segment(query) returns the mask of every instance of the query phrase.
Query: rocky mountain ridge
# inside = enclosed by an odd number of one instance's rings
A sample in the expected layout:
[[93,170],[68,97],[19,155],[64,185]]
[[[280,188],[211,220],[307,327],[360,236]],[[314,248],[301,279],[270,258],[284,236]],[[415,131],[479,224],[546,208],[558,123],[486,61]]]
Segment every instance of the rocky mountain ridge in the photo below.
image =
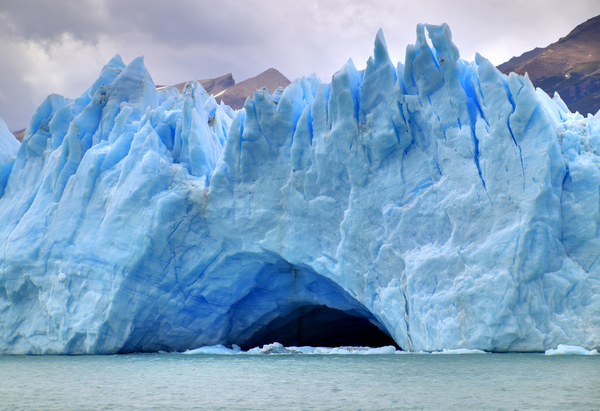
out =
[[[214,79],[198,80],[206,91],[214,96],[219,103],[222,101],[235,110],[241,109],[247,97],[253,97],[253,92],[262,88],[266,88],[272,93],[279,87],[284,88],[292,82],[273,67],[256,76],[245,80],[239,83],[236,83],[231,73],[225,75]],[[174,85],[181,93],[187,82],[183,82]],[[157,88],[162,88],[162,85]]]
[[544,48],[535,48],[496,67],[505,74],[513,72],[523,75],[527,73],[535,86],[542,88],[546,93],[553,95],[557,91],[572,112],[578,111],[583,115],[589,113],[596,114],[600,108],[600,16],[596,16],[579,25],[566,36],[554,43]]

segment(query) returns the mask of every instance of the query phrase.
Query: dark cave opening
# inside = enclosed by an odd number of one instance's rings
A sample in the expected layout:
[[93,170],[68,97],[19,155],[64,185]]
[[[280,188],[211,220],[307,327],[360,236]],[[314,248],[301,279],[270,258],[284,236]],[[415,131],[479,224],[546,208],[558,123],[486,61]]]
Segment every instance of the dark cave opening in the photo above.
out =
[[243,350],[246,350],[275,342],[279,342],[285,346],[320,346],[325,347],[358,346],[380,347],[392,345],[400,349],[393,339],[365,318],[322,305],[308,305],[297,308],[288,314],[275,319],[253,334],[246,342],[239,344]]

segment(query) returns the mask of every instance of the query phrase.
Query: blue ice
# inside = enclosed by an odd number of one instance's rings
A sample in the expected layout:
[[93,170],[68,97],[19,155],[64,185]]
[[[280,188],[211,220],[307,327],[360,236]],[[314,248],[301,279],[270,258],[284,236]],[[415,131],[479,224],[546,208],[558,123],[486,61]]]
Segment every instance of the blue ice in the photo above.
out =
[[190,82],[182,93],[173,88],[156,89],[141,57],[126,65],[118,55],[106,65],[93,85],[74,101],[51,94],[31,117],[22,145],[6,142],[4,127],[0,127],[0,353],[107,353],[149,351],[183,351],[205,346],[241,344],[273,321],[302,306],[322,305],[368,319],[408,351],[478,350],[489,351],[545,351],[563,344],[592,349],[600,345],[600,114],[586,117],[570,112],[557,95],[552,98],[534,87],[527,76],[504,75],[479,54],[473,63],[461,60],[448,26],[418,25],[416,44],[408,46],[404,63],[392,64],[382,31],[376,35],[374,55],[360,71],[350,61],[325,84],[313,75],[294,80],[282,93],[258,89],[239,112],[216,102],[197,82]]

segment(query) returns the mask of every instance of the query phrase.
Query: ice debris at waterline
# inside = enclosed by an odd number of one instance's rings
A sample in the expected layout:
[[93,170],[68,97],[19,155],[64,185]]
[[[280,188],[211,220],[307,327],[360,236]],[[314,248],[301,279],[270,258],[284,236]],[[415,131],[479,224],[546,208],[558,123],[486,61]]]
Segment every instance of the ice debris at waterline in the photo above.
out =
[[[392,337],[401,349],[412,351],[473,350],[498,351],[544,351],[565,343],[591,349],[600,345],[600,115],[584,117],[571,113],[557,95],[552,99],[519,75],[504,76],[479,54],[472,64],[460,59],[447,26],[417,26],[417,44],[408,46],[404,65],[392,66],[381,31],[376,37],[374,55],[361,72],[349,61],[326,85],[311,74],[272,94],[262,88],[237,112],[217,103],[197,82],[189,83],[182,94],[171,87],[157,91],[141,57],[125,66],[118,55],[105,66],[96,82],[75,101],[51,94],[32,117],[0,198],[0,353],[110,353],[178,351],[217,344],[255,346],[276,341],[286,345],[329,345],[305,341],[326,332],[342,338],[373,334],[332,312],[362,320]],[[300,343],[283,342],[292,331]]]
[[231,348],[221,345],[207,346],[185,351],[181,354],[191,355],[208,354],[213,355],[217,354],[220,355],[225,354],[229,355],[246,354],[254,355],[279,354],[315,354],[328,355],[332,354],[345,355],[349,354],[366,355],[376,355],[403,353],[393,346],[375,347],[356,347],[352,346],[332,347],[319,347],[303,346],[299,347],[295,346],[285,347],[277,342],[266,344],[262,347],[255,347],[244,352],[240,347],[234,344]]
[[545,355],[599,355],[598,351],[595,349],[591,350],[587,350],[584,348],[578,346],[564,345],[560,344],[556,349],[545,350]]
[[[488,354],[484,351],[475,349],[445,349],[441,351],[426,352],[422,351],[414,352],[398,350],[393,346],[374,347],[352,346],[330,347],[295,346],[285,347],[281,343],[275,342],[270,344],[266,344],[262,347],[257,347],[244,351],[238,346],[234,344],[229,348],[221,344],[210,346],[206,346],[186,351],[180,354],[193,355],[235,355],[248,354],[252,355],[279,354],[306,354],[329,355],[346,355],[350,354],[361,355],[374,355],[407,354],[411,353],[422,354]],[[581,350],[585,350],[577,346]],[[160,352],[166,354],[168,352]]]

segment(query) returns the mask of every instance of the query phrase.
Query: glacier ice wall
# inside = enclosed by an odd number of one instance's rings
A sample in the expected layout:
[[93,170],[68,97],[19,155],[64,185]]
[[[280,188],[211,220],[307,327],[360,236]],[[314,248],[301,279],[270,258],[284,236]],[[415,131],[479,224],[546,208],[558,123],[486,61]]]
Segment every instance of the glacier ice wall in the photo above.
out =
[[76,100],[50,95],[32,117],[0,197],[0,353],[105,353],[187,349],[205,345],[242,343],[273,321],[303,306],[323,305],[369,319],[406,350],[479,349],[491,351],[543,351],[563,343],[591,348],[600,346],[600,117],[585,117],[571,113],[557,95],[552,99],[519,75],[504,76],[479,54],[472,64],[460,59],[447,26],[417,26],[417,44],[407,46],[405,64],[392,65],[381,31],[376,37],[374,55],[361,72],[349,61],[326,85],[311,74],[272,94],[262,88],[237,112],[217,103],[197,82],[189,83],[182,94],[171,87],[157,91],[141,58],[126,66],[118,55],[105,66],[96,82]]
[[0,197],[2,197],[7,181],[12,169],[20,144],[19,142],[9,130],[4,120],[0,118]]

